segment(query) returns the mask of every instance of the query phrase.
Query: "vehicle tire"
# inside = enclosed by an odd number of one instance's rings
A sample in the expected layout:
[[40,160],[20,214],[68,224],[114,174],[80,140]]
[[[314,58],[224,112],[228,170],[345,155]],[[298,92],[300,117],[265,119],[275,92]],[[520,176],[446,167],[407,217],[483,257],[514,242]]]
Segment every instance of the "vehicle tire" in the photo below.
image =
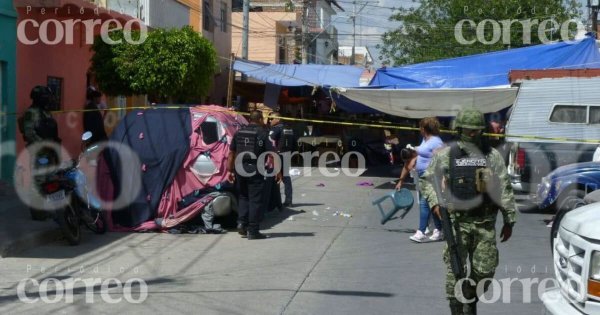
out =
[[553,242],[556,237],[562,220],[565,215],[572,210],[585,205],[585,201],[583,199],[585,192],[579,189],[575,189],[568,192],[563,196],[558,198],[556,203],[557,205],[557,212],[552,223],[550,238],[551,249],[553,250]]
[[57,221],[64,236],[70,245],[78,245],[81,239],[80,220],[75,208],[70,204],[69,204],[62,209],[57,210],[56,217]]
[[97,234],[102,234],[106,233],[107,229],[107,225],[104,213],[102,210],[90,209],[85,208],[80,211],[89,211],[88,215],[92,218],[92,222],[82,218],[84,225],[91,231]]

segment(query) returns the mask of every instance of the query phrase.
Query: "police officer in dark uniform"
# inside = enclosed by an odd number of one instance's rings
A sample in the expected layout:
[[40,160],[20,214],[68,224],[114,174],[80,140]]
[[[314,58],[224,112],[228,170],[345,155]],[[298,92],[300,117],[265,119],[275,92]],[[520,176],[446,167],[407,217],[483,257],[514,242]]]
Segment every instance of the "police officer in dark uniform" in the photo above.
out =
[[[296,149],[297,141],[295,137],[294,130],[279,119],[280,115],[277,111],[270,114],[271,128],[269,135],[270,139],[275,143],[275,147],[278,153],[280,154],[282,162],[282,170],[283,174],[282,179],[284,186],[285,199],[283,203],[284,208],[292,205],[293,195],[293,191],[291,178],[289,174],[291,155]],[[286,154],[290,157],[285,158]]]
[[[250,240],[267,238],[267,236],[259,232],[259,223],[265,206],[263,197],[265,186],[265,167],[258,165],[258,161],[266,160],[258,158],[266,152],[274,150],[269,140],[267,131],[264,124],[262,113],[257,110],[251,112],[249,125],[243,127],[236,132],[230,147],[230,153],[228,159],[229,182],[235,181],[239,197],[238,220],[238,232],[242,237],[246,237]],[[276,175],[279,178],[281,174]]]

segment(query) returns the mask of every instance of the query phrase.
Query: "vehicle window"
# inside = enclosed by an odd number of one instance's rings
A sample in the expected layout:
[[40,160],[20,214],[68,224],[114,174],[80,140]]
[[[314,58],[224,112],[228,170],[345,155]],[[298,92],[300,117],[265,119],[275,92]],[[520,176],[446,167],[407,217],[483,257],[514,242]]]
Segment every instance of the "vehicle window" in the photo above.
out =
[[586,116],[587,108],[588,107],[584,106],[557,105],[553,109],[553,111],[550,117],[550,122],[567,123],[586,123]]
[[592,124],[600,124],[600,106],[590,106],[589,119],[589,123]]
[[217,142],[219,139],[218,125],[216,121],[210,121],[206,120],[200,125],[200,129],[203,140],[205,144],[211,144]]

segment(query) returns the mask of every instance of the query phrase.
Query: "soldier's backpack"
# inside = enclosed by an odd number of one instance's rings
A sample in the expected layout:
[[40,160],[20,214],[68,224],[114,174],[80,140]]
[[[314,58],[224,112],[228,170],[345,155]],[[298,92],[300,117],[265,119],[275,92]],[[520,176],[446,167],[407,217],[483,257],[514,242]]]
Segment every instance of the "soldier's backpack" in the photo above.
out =
[[[36,122],[34,127],[35,133],[45,140],[59,141],[58,132],[58,126],[56,120],[50,116],[51,117],[46,117],[40,112],[38,116],[41,117],[40,121]],[[33,139],[27,139],[25,132],[25,125],[28,120],[32,119],[33,114],[32,111],[42,111],[39,109],[31,106],[28,110],[19,117],[17,119],[18,128],[22,135],[25,142],[29,144],[33,142]]]

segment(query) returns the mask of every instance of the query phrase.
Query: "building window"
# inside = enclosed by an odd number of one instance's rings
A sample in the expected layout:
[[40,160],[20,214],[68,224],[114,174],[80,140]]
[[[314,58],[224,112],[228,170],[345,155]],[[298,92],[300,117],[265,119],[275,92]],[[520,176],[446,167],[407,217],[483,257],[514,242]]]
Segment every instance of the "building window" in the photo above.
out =
[[63,84],[63,80],[62,78],[54,77],[49,76],[48,78],[47,76],[47,85],[52,91],[54,95],[55,99],[54,106],[50,109],[53,110],[58,110],[62,109],[62,96]]
[[227,5],[225,2],[221,2],[220,19],[221,23],[220,24],[220,28],[221,32],[227,33],[228,25],[227,14],[228,10]]
[[213,32],[214,30],[214,19],[212,15],[212,0],[203,0],[203,29],[207,31]]
[[600,124],[600,106],[590,106],[589,115],[589,123],[592,124]]

